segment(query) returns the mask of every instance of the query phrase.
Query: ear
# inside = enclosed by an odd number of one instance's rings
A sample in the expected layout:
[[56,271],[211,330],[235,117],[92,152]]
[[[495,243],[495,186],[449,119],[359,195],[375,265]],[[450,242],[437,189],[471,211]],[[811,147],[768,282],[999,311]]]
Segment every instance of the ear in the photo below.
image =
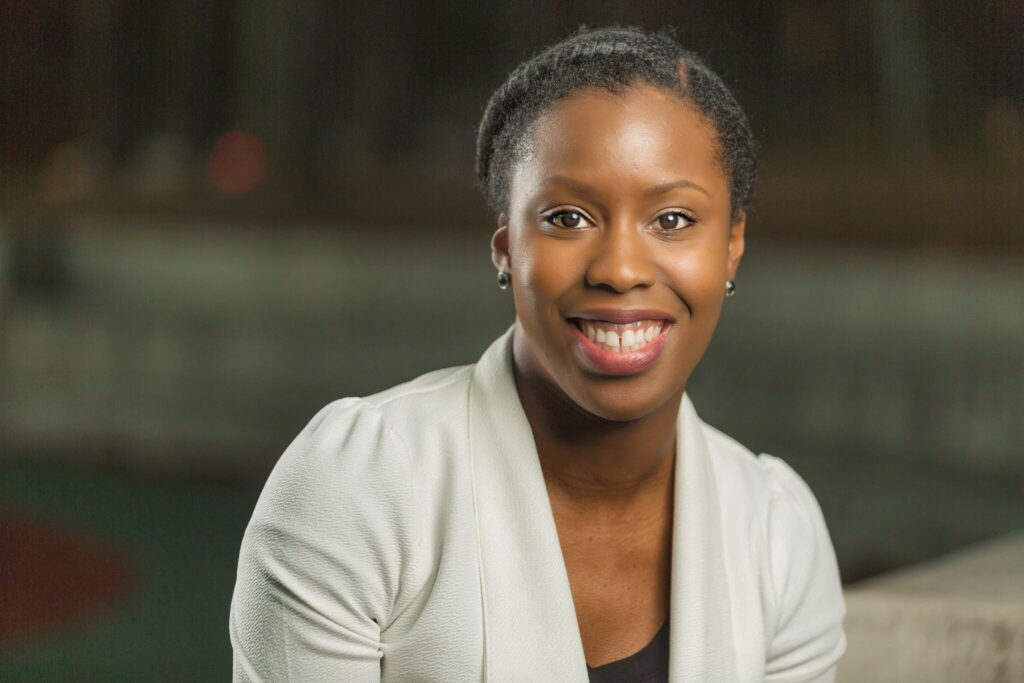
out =
[[727,269],[729,279],[735,279],[741,258],[744,252],[745,244],[745,229],[746,217],[745,212],[740,211],[736,220],[733,223],[730,228],[728,243]]
[[505,215],[501,214],[498,218],[498,227],[492,236],[491,243],[492,252],[491,253],[492,262],[499,271],[510,272],[510,266],[508,225]]

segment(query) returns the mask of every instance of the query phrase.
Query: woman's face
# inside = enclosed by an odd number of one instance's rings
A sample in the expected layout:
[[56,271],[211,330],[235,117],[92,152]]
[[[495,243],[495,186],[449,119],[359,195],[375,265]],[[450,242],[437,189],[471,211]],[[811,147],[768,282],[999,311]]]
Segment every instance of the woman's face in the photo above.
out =
[[591,414],[614,421],[637,419],[681,396],[716,327],[724,299],[726,280],[734,277],[743,249],[744,218],[731,222],[729,184],[719,159],[715,130],[701,114],[673,94],[641,83],[618,95],[592,88],[579,90],[554,105],[538,119],[530,134],[528,151],[512,171],[508,212],[492,239],[494,265],[510,273],[517,317],[515,356],[517,369],[562,394]]

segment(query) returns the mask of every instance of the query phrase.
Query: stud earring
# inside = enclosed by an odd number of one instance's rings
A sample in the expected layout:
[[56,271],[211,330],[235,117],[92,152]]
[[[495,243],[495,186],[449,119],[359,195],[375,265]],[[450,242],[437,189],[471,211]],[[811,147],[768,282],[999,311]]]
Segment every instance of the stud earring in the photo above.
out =
[[510,277],[508,273],[503,271],[499,271],[497,275],[497,281],[499,288],[504,290],[508,288],[510,281]]
[[736,286],[734,280],[730,279],[726,281],[726,292],[725,297],[731,297],[735,294]]

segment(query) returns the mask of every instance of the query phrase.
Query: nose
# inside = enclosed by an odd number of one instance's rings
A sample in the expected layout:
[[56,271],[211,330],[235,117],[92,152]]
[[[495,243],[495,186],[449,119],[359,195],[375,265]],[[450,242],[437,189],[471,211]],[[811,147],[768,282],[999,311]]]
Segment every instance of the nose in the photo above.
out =
[[656,280],[656,269],[645,246],[641,231],[637,229],[635,222],[623,220],[609,225],[601,231],[593,246],[594,250],[586,271],[586,281],[588,285],[596,287],[604,286],[620,293],[624,293],[635,287],[645,287],[653,285]]

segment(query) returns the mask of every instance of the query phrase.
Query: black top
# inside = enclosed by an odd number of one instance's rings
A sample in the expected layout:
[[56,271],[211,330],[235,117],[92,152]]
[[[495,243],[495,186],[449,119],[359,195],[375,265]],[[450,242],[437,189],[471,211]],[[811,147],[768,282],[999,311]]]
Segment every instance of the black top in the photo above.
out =
[[668,683],[669,643],[669,623],[667,618],[650,643],[637,652],[625,658],[592,668],[588,664],[587,669],[590,683]]

